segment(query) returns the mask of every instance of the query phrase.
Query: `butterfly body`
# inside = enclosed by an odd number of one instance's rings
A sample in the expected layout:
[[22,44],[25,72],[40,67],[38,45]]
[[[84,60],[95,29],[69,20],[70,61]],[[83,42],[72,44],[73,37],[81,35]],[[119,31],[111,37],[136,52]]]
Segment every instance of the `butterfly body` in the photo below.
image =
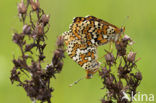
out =
[[77,17],[73,19],[73,23],[71,24],[70,29],[68,32],[66,32],[63,34],[66,46],[67,46],[67,52],[69,56],[83,68],[86,70],[87,74],[87,78],[91,78],[92,74],[96,73],[100,66],[100,62],[98,62],[97,58],[97,47],[105,44],[109,42],[117,42],[124,31],[124,30],[122,27],[121,29],[103,20],[97,18],[93,16],[89,16],[87,17]]

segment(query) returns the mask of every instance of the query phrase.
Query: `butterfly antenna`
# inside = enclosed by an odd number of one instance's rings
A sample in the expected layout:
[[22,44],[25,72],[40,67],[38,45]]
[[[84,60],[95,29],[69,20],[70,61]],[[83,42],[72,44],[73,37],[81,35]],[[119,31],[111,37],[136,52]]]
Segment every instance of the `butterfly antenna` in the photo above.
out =
[[128,16],[127,15],[123,22],[121,27],[124,27],[125,26],[127,21],[130,17]]
[[81,78],[75,81],[71,84],[68,86],[71,87],[76,84],[77,84],[82,80],[86,78],[84,77]]

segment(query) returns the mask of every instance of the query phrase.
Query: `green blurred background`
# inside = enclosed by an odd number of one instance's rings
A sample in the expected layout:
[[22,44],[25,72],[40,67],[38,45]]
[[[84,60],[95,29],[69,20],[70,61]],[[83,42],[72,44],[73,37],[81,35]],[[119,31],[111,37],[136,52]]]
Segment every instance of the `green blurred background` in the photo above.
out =
[[[136,43],[134,46],[134,50],[137,52],[137,56],[142,58],[140,62],[138,62],[138,68],[142,72],[143,76],[143,81],[138,89],[141,93],[152,94],[156,95],[156,48],[156,0],[40,0],[41,7],[45,9],[45,11],[51,15],[50,24],[51,24],[51,28],[48,34],[47,47],[45,52],[47,56],[46,63],[50,63],[53,50],[56,48],[55,44],[57,36],[69,29],[69,25],[72,21],[73,17],[79,16],[83,16],[92,15],[105,20],[120,27],[127,15],[131,18],[127,20],[125,33],[131,36]],[[17,3],[21,0],[0,0],[0,103],[31,103],[30,99],[26,95],[23,89],[15,85],[11,85],[11,83],[9,79],[10,75],[10,71],[14,65],[12,63],[13,55],[18,55],[19,51],[18,47],[12,42],[12,33],[16,31],[21,31],[22,29],[21,25],[19,22],[17,14]],[[56,80],[52,80],[52,83],[55,90],[53,93],[52,102],[55,103],[100,103],[100,99],[102,98],[105,92],[99,88],[103,88],[102,82],[97,73],[93,79],[81,81],[78,85],[74,86],[71,88],[67,86],[76,80],[85,75],[85,71],[74,62],[68,57],[64,61],[64,67],[62,72],[58,75]],[[102,51],[99,51],[99,55],[102,56]],[[104,50],[104,47],[100,50]]]

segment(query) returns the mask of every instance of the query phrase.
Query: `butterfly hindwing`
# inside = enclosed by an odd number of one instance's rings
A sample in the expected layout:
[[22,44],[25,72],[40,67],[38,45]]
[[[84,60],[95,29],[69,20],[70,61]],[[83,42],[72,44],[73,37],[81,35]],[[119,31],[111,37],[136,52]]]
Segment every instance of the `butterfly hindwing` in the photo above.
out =
[[96,47],[94,46],[89,46],[89,47],[85,44],[81,44],[81,43],[80,41],[75,39],[75,40],[70,41],[69,44],[68,46],[67,44],[67,52],[70,57],[82,67],[85,69],[97,68],[95,67],[99,66],[99,62],[98,64],[97,60]]

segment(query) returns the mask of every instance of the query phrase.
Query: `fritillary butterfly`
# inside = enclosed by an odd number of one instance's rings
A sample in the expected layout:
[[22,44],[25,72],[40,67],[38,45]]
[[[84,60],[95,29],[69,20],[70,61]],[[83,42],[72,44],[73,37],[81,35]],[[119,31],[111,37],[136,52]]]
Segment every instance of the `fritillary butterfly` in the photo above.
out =
[[97,72],[100,66],[100,62],[98,62],[97,57],[97,47],[105,44],[109,42],[118,42],[119,39],[121,35],[124,32],[124,28],[119,28],[101,19],[99,19],[93,16],[89,16],[85,17],[77,17],[73,19],[73,23],[70,26],[69,31],[68,31],[64,33],[63,34],[66,46],[67,46],[67,52],[69,56],[83,68],[86,70],[87,74],[86,78],[91,78],[93,74]]

